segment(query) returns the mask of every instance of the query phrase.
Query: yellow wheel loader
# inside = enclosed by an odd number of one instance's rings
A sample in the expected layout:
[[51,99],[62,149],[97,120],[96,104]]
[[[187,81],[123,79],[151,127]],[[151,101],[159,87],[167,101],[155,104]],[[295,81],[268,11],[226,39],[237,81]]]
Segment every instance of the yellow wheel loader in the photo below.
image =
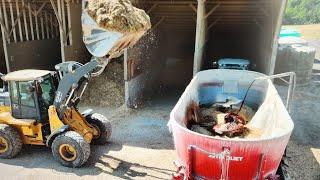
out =
[[105,117],[99,114],[93,113],[89,110],[81,113],[77,110],[77,105],[88,82],[92,70],[97,61],[91,61],[84,65],[74,62],[61,63],[55,67],[60,70],[64,66],[68,66],[73,72],[63,72],[59,70],[58,73],[66,75],[60,77],[54,72],[42,70],[22,70],[9,73],[1,78],[8,83],[8,89],[7,98],[10,98],[10,104],[3,104],[0,108],[0,158],[11,158],[17,155],[21,151],[22,144],[41,145],[46,145],[51,147],[54,158],[66,166],[77,167],[86,162],[90,154],[90,143],[105,144],[111,135],[111,124]]
[[[101,28],[83,11],[82,15],[83,35],[83,39],[87,48],[94,58],[86,64],[82,64],[72,61],[63,62],[55,66],[56,71],[36,70],[21,70],[9,73],[5,75],[1,74],[1,79],[8,84],[7,90],[0,94],[0,158],[13,158],[20,152],[23,144],[36,145],[44,145],[51,147],[54,158],[64,166],[73,167],[78,167],[84,164],[88,159],[90,155],[90,143],[101,144],[106,143],[110,136],[112,131],[110,122],[101,114],[93,113],[89,110],[80,113],[77,106],[91,77],[101,74],[110,59],[113,58],[116,53],[121,54],[122,50],[130,46],[134,45],[145,32],[138,32],[124,35],[118,32],[110,32]],[[113,56],[108,56],[109,51],[113,51]]]

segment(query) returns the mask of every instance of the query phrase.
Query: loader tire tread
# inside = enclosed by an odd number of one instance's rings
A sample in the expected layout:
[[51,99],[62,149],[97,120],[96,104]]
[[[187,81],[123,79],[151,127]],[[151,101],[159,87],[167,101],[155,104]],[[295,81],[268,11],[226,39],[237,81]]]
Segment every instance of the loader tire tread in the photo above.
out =
[[112,132],[112,128],[111,123],[104,115],[96,113],[94,113],[90,115],[87,117],[88,124],[89,123],[98,127],[100,131],[100,136],[95,138],[95,136],[92,141],[95,144],[102,145],[107,143],[110,137]]
[[[80,167],[85,163],[86,163],[90,155],[90,144],[86,142],[84,138],[81,135],[74,131],[68,131],[66,132],[61,134],[54,139],[51,147],[52,149],[52,153],[54,158],[64,166],[69,167],[73,167],[75,168]],[[76,150],[77,154],[77,158],[73,161],[66,161],[61,157],[59,151],[59,146],[63,144],[68,144],[73,146]]]
[[13,158],[19,154],[22,148],[23,143],[19,133],[18,132],[15,128],[9,125],[5,124],[0,124],[0,136],[4,138],[8,143],[8,150],[0,155],[0,158],[9,159]]

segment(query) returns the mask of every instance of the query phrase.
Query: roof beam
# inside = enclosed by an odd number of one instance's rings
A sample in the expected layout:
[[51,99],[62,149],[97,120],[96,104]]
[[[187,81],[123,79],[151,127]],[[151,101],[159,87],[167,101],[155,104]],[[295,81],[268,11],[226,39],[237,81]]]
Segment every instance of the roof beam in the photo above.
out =
[[147,11],[147,14],[151,13],[153,9],[154,10],[158,5],[158,3],[155,3],[157,4],[153,4]]
[[197,13],[197,9],[194,5],[190,3],[189,6],[195,13]]
[[156,24],[152,26],[152,30],[156,29],[165,19],[165,17],[161,17],[161,18]]
[[[270,0],[254,1],[243,1],[237,0],[229,1],[219,0],[217,1],[207,1],[206,4],[220,4],[218,3],[225,4],[265,4],[270,3]],[[178,4],[197,4],[197,1],[190,0],[188,1],[180,1],[168,0],[160,1],[155,0],[153,1],[146,1],[143,3],[148,4],[167,4],[171,5]]]
[[209,25],[207,29],[208,29],[208,31],[216,24],[220,21],[220,18],[217,19]]
[[206,14],[204,18],[208,18],[220,5],[222,3],[220,3],[215,6]]

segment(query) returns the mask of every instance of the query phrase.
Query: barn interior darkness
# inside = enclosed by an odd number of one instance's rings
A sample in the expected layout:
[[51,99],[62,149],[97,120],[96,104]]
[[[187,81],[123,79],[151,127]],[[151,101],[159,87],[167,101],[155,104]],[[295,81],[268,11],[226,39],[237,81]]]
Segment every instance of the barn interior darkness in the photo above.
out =
[[[243,0],[231,1],[204,1],[205,11],[204,18],[206,19],[205,24],[205,36],[203,56],[199,70],[213,69],[213,62],[223,58],[240,58],[250,60],[251,64],[250,69],[256,71],[268,74],[270,70],[270,60],[272,52],[273,39],[281,1],[273,0],[259,0],[255,1]],[[160,93],[166,93],[183,90],[193,77],[193,73],[195,49],[196,37],[198,6],[199,1],[145,1],[140,1],[136,4],[147,11],[151,18],[153,26],[153,31],[156,32],[158,44],[155,48],[160,52],[154,65],[161,69],[158,82]]]
[[273,41],[275,34],[275,28],[281,3],[281,1],[269,0],[271,1],[242,1],[243,3],[218,4],[208,5],[209,9],[212,8],[217,7],[208,20],[209,27],[207,37],[205,56],[202,69],[209,69],[213,68],[213,61],[216,61],[222,58],[240,58],[249,60],[251,64],[250,70],[256,71],[268,74],[270,70],[270,60],[272,52]]
[[[126,86],[126,94],[127,98],[135,99],[171,93],[181,93],[191,80],[195,72],[213,68],[213,62],[223,58],[241,58],[250,60],[252,70],[268,74],[272,71],[271,58],[276,30],[282,1],[276,0],[197,0],[132,0],[134,5],[145,10],[150,16],[153,27],[138,45],[128,51],[128,58],[124,66]],[[2,14],[8,21],[3,21],[8,31],[13,30],[6,42],[10,67],[14,70],[26,68],[53,69],[54,65],[62,61],[75,61],[86,62],[91,58],[86,50],[82,41],[81,24],[81,0],[68,1],[60,0],[56,1],[42,0],[27,2],[16,0],[3,0]],[[60,26],[52,7],[58,8]],[[21,16],[14,29],[10,20],[19,19]],[[5,72],[5,64],[0,62],[0,70]],[[4,59],[4,55],[0,51],[0,58]],[[13,10],[11,14],[10,6]],[[33,53],[29,53],[31,48]]]
[[149,1],[143,1],[138,4],[138,6],[143,8],[150,16],[153,26],[152,31],[156,37],[155,40],[157,45],[156,50],[158,55],[153,62],[154,66],[158,67],[159,70],[153,73],[158,73],[157,77],[155,88],[153,92],[157,96],[172,93],[174,94],[182,92],[192,78],[194,49],[195,43],[196,21],[193,19],[186,18],[186,14],[190,14],[196,19],[196,15],[188,4],[174,4],[179,1],[174,1],[171,3],[167,1],[156,3]]
[[[59,41],[59,27],[52,8],[49,1],[36,1],[14,0],[3,0],[0,5],[1,35],[1,49],[0,56],[1,60],[0,67],[1,72],[6,72],[7,70],[6,65],[9,69],[9,71],[14,71],[24,69],[46,69],[53,70],[55,64],[61,62],[60,46]],[[4,60],[6,56],[8,60]]]

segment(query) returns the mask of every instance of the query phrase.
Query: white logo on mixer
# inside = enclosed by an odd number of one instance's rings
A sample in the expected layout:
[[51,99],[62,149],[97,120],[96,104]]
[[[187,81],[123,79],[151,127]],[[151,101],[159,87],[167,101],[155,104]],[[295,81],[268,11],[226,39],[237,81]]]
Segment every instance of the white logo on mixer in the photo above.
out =
[[208,156],[209,158],[218,159],[224,159],[225,156],[226,158],[226,160],[233,161],[242,161],[243,159],[243,157],[239,157],[226,155],[223,153],[213,153]]

